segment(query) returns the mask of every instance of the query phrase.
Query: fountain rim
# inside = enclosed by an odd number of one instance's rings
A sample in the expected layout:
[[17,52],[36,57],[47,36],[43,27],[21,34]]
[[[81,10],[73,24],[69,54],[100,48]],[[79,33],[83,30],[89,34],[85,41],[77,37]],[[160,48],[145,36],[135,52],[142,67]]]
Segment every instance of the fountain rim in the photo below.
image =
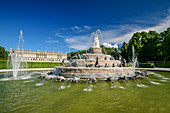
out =
[[98,69],[96,70],[103,69],[133,69],[133,67],[66,67],[56,66],[53,68],[57,68],[68,69]]

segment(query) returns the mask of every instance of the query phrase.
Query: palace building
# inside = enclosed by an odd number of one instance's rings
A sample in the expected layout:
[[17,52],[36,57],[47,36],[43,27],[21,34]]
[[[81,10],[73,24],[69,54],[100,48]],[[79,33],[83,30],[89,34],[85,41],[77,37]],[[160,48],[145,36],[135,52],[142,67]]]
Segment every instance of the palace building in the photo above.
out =
[[[22,53],[23,55],[23,56],[25,59],[26,60],[30,62],[35,62],[33,61],[38,62],[60,62],[64,59],[67,60],[67,53],[57,52],[53,52],[41,51],[37,50],[39,51],[26,50],[22,49],[21,51],[19,48],[18,53],[20,57]],[[17,51],[17,49],[14,49],[10,48],[10,54],[18,52]]]

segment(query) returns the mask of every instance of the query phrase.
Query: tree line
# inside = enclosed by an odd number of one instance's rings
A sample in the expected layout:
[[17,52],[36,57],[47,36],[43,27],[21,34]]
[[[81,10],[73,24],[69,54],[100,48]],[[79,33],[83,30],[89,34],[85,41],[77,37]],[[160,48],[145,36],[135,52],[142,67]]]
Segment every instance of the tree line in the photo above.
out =
[[[127,62],[133,61],[132,60],[132,47],[133,45],[135,49],[135,53],[138,58],[139,63],[140,62],[157,61],[170,61],[170,26],[168,29],[160,33],[155,32],[157,31],[153,31],[145,32],[146,31],[138,32],[134,33],[128,43],[124,42],[122,47],[121,47],[118,49],[112,48],[108,48],[103,45],[99,46],[102,48],[102,53],[104,54],[108,54],[112,56],[117,60],[118,60],[121,58],[125,58]],[[71,56],[73,56],[77,54],[81,54],[80,55],[87,52],[88,54],[91,50],[91,48],[87,49],[89,50],[85,50],[74,52],[70,52]]]
[[122,57],[126,59],[128,61],[130,61],[132,57],[132,46],[134,46],[136,54],[137,58],[138,56],[138,61],[142,62],[155,61],[165,61],[170,60],[170,26],[167,30],[160,33],[155,32],[157,31],[153,31],[145,32],[146,31],[138,32],[134,33],[132,37],[129,41],[128,43],[124,42],[122,48],[121,46],[121,51]]
[[5,50],[5,48],[0,46],[0,58],[7,58],[9,53],[9,52]]

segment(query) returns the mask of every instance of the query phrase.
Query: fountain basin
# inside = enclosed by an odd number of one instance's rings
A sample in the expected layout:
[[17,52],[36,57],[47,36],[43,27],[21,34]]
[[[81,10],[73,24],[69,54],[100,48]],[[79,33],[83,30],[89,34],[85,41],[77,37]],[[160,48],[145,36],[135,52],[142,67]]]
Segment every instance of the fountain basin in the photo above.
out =
[[109,77],[116,78],[126,76],[133,76],[134,74],[133,68],[131,67],[126,67],[126,61],[123,62],[123,66],[125,67],[122,67],[121,62],[121,60],[116,60],[110,55],[103,54],[104,52],[102,54],[102,48],[100,48],[98,36],[97,32],[99,31],[97,30],[95,34],[94,42],[94,46],[90,48],[90,51],[81,55],[81,57],[79,53],[77,56],[73,57],[72,58],[70,53],[69,55],[69,59],[70,59],[69,63],[66,68],[63,59],[62,63],[62,67],[60,67],[56,66],[54,69],[54,73],[65,77],[69,77],[69,78],[74,76],[82,78],[87,78],[94,77],[100,79],[105,79]]
[[109,77],[117,78],[123,76],[132,76],[134,75],[133,70],[133,68],[131,67],[60,67],[56,66],[54,69],[54,73],[57,74],[61,75],[65,77],[70,77],[77,76],[75,77],[85,78],[94,77],[100,79],[105,79]]

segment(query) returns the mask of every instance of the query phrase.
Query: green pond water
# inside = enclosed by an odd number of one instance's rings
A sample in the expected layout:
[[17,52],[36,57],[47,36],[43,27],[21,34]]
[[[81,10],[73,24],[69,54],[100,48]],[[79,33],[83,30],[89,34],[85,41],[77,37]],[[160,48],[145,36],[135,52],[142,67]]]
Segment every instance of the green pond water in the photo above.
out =
[[42,78],[37,77],[40,76],[35,72],[29,72],[28,74],[32,77],[21,80],[4,80],[4,76],[7,76],[7,74],[0,73],[0,112],[6,112],[25,113],[23,112],[32,113],[77,113],[166,113],[170,112],[170,72],[148,72],[150,73],[149,77],[138,81],[129,80],[129,82],[117,83],[108,83],[104,81],[98,81],[98,83],[89,84],[85,80],[78,83],[73,83],[69,84],[69,82],[56,82],[52,80],[47,81]]

